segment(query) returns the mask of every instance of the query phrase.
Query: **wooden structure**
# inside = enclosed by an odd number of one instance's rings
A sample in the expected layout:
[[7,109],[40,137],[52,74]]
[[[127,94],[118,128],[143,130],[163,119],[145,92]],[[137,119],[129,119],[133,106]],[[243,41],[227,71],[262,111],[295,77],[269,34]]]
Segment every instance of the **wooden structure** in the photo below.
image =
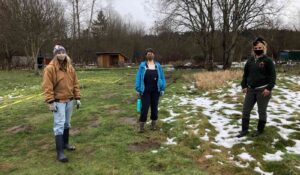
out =
[[119,67],[124,66],[124,64],[128,59],[125,55],[119,52],[98,52],[97,54],[96,52],[97,58],[97,63],[98,67],[106,68],[113,67]]

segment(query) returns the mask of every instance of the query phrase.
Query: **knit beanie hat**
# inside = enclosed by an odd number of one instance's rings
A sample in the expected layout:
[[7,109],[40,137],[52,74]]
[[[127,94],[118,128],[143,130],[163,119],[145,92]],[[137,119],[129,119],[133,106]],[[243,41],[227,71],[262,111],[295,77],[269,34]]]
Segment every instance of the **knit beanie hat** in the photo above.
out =
[[53,51],[54,56],[55,55],[59,52],[61,51],[65,53],[66,53],[66,51],[64,47],[60,45],[55,45]]

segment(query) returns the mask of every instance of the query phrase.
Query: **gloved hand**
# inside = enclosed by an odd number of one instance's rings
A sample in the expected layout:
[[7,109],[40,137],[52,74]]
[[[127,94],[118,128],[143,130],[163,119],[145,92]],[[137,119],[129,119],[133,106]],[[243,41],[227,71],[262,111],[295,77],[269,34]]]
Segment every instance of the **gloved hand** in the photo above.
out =
[[76,100],[76,105],[77,109],[79,109],[81,105],[81,101],[80,100]]
[[137,98],[141,98],[141,93],[140,92],[136,92]]
[[164,95],[164,91],[160,91],[160,96],[163,96]]
[[49,110],[53,112],[57,112],[57,110],[56,106],[54,102],[48,104]]

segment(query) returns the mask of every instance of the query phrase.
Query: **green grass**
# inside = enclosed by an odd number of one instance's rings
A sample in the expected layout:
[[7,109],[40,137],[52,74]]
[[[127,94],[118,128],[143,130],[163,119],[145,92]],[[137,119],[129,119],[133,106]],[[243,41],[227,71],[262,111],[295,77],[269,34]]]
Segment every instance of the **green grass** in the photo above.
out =
[[[71,162],[65,164],[59,163],[56,159],[54,140],[52,129],[53,121],[53,117],[43,102],[43,97],[40,95],[41,91],[40,85],[43,78],[34,76],[32,72],[26,71],[0,72],[0,96],[5,98],[0,102],[0,106],[9,105],[0,110],[0,174],[121,174],[206,174],[198,164],[195,152],[187,146],[180,149],[170,146],[165,146],[164,143],[168,135],[167,126],[161,123],[158,124],[164,131],[151,132],[147,130],[145,134],[138,134],[136,130],[136,126],[123,124],[118,121],[119,118],[124,117],[138,119],[138,115],[135,109],[135,97],[134,82],[136,70],[128,70],[108,70],[78,71],[78,74],[81,86],[82,100],[82,108],[74,111],[72,118],[72,132],[71,142],[76,144],[77,148],[76,152],[65,152]],[[152,153],[152,148],[142,151],[132,151],[127,148],[130,144],[142,142],[148,140],[157,140],[165,149],[159,149],[158,153]],[[168,81],[172,81],[176,77],[180,77],[181,72],[174,72]],[[9,99],[7,94],[22,95],[19,99]],[[175,84],[171,84],[169,88],[175,87],[179,84],[182,85],[182,80],[178,80]],[[26,98],[30,96],[35,96],[34,98],[14,104],[13,103]],[[165,98],[170,95],[177,92],[175,90],[170,92]],[[161,109],[161,115],[168,115]],[[10,130],[17,126],[19,130]]]
[[[71,140],[77,147],[76,152],[65,152],[71,162],[64,164],[56,161],[54,138],[52,129],[53,117],[44,103],[41,94],[41,77],[35,76],[29,71],[0,72],[0,96],[5,97],[0,103],[0,174],[78,174],[131,174],[137,175],[176,174],[229,174],[254,174],[253,168],[255,164],[251,163],[249,168],[240,168],[234,165],[228,156],[241,154],[244,148],[261,163],[265,171],[274,172],[274,175],[289,174],[296,174],[300,172],[294,167],[300,165],[300,156],[288,154],[284,156],[284,160],[279,162],[264,162],[262,155],[266,153],[273,153],[277,150],[285,151],[285,147],[294,145],[293,140],[284,140],[279,136],[278,131],[275,127],[268,127],[262,138],[247,138],[253,141],[252,145],[239,144],[230,149],[219,147],[211,143],[200,139],[206,133],[205,129],[212,131],[207,133],[211,142],[217,133],[212,125],[208,122],[209,117],[202,114],[202,108],[198,107],[195,112],[189,114],[185,112],[195,109],[192,105],[187,105],[173,108],[173,112],[179,114],[176,122],[166,123],[158,122],[159,131],[151,132],[148,127],[145,133],[141,134],[137,133],[136,125],[122,123],[119,119],[126,118],[137,120],[138,116],[136,109],[136,96],[134,88],[135,69],[96,70],[81,70],[77,72],[80,81],[82,97],[82,108],[74,111],[72,118]],[[168,85],[165,96],[161,99],[160,104],[159,118],[169,117],[169,105],[177,103],[177,96],[200,96],[206,92],[196,90],[184,89],[183,86],[187,86],[192,82],[182,77],[197,72],[197,70],[182,70],[166,73]],[[237,104],[236,109],[241,111],[243,98],[242,94],[233,101],[229,95],[221,99],[228,103]],[[165,145],[166,139],[176,135],[177,145]],[[147,146],[141,150],[132,151],[129,146],[133,144]],[[217,100],[220,93],[210,95],[211,99]],[[279,139],[274,148],[270,146],[274,139]],[[295,112],[295,116],[290,120],[299,120],[299,114]],[[187,128],[191,124],[199,124],[195,129]],[[299,139],[299,134],[295,133],[290,138]],[[21,96],[15,99],[10,99],[8,95]],[[175,99],[167,103],[162,102],[172,98],[175,94]],[[211,154],[215,156],[206,160],[205,156]],[[256,123],[252,121],[251,130],[255,127]],[[227,92],[228,87],[224,87],[221,92]],[[232,118],[239,119],[240,115],[233,115]],[[220,149],[222,152],[213,152],[213,149]],[[192,132],[198,128],[198,135]],[[233,122],[239,127],[239,122]],[[187,130],[188,135],[182,133]],[[233,160],[240,160],[237,156]],[[152,153],[154,149],[158,153]],[[33,98],[27,100],[28,96]],[[189,120],[185,118],[192,116]],[[159,145],[152,145],[154,142]],[[298,88],[293,86],[293,90]]]

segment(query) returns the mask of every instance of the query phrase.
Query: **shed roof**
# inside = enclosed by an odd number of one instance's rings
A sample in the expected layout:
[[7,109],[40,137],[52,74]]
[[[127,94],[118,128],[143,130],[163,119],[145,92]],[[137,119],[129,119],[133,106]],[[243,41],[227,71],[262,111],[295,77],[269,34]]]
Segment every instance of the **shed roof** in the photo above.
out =
[[128,57],[122,53],[120,52],[96,52],[97,57],[98,56],[103,55],[119,55],[119,54],[126,58],[127,60],[128,58]]

